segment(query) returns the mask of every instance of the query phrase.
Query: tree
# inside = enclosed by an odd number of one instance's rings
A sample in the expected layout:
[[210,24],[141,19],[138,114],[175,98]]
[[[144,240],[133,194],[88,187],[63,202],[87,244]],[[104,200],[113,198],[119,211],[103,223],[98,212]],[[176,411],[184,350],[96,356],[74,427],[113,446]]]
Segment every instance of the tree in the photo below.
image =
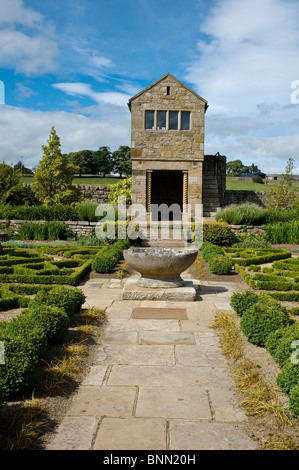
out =
[[30,191],[24,184],[23,186],[20,170],[15,170],[12,166],[2,162],[0,165],[0,204],[5,205],[3,204],[20,205],[25,204],[25,202],[30,200]]
[[44,154],[38,165],[37,169],[34,176],[34,182],[33,187],[36,192],[38,198],[46,205],[53,205],[62,203],[67,204],[80,200],[80,191],[78,187],[72,185],[74,174],[78,172],[78,168],[73,163],[69,161],[66,155],[62,155],[60,148],[60,140],[53,125],[51,130],[47,145],[43,145],[42,147]]
[[20,161],[13,166],[14,170],[20,170],[22,176],[23,175],[32,175],[35,173],[30,169],[25,167],[21,161]]
[[126,146],[120,146],[117,150],[113,152],[114,166],[115,171],[119,173],[120,177],[123,175],[127,176],[127,177],[131,175],[132,172],[131,153],[130,147]]
[[286,168],[284,174],[282,174],[282,178],[279,182],[277,186],[273,187],[266,193],[265,198],[265,205],[267,209],[276,210],[280,208],[284,208],[288,209],[293,207],[296,201],[298,201],[298,194],[292,190],[292,179],[293,175],[294,159],[290,157],[287,162]]
[[71,162],[78,166],[79,170],[79,176],[81,177],[82,174],[96,174],[95,152],[91,150],[81,150],[81,151],[69,153],[68,157]]
[[261,172],[256,164],[252,163],[251,165],[247,166],[243,164],[241,160],[233,160],[235,161],[228,162],[226,166],[227,170],[227,175],[235,177],[239,177],[243,174],[248,173],[261,173]]
[[94,159],[96,171],[97,174],[102,174],[103,178],[104,177],[112,172],[114,168],[112,156],[110,148],[106,146],[102,146],[95,152],[94,153]]

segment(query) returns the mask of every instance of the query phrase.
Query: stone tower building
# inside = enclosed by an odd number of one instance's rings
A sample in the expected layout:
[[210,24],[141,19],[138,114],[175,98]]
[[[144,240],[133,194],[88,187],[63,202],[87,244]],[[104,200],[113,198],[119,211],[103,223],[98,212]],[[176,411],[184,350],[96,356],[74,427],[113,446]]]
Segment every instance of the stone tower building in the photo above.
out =
[[[204,139],[205,119],[205,113],[208,107],[208,102],[173,76],[168,73],[130,99],[128,105],[131,112],[131,148],[132,170],[132,202],[142,204],[147,207],[147,212],[151,213],[152,205],[168,204],[166,205],[178,204],[183,212],[185,204],[190,204],[194,215],[195,204],[203,204]],[[209,211],[213,210],[213,204],[209,206]]]

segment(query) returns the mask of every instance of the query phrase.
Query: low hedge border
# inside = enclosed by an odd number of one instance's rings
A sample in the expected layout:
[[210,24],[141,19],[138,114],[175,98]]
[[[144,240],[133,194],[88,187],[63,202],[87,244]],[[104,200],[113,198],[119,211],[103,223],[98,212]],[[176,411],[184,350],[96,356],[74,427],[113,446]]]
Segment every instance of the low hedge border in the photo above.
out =
[[9,399],[20,393],[33,383],[38,366],[45,355],[50,343],[60,341],[63,339],[68,329],[72,317],[75,313],[79,312],[85,300],[85,294],[79,289],[75,289],[59,286],[57,286],[49,291],[47,288],[39,292],[34,299],[29,302],[28,309],[24,311],[18,316],[10,321],[0,323],[0,339],[4,344],[4,355],[5,359],[4,364],[0,364],[0,404],[4,399]]
[[226,254],[223,248],[213,244],[209,242],[203,242],[201,249],[201,253],[203,257],[208,264],[208,266],[211,272],[218,275],[228,274],[231,271],[233,264],[230,257],[226,255]]
[[[273,261],[282,259],[291,258],[292,254],[290,251],[283,249],[267,249],[233,248],[229,248],[225,247],[224,249],[227,254],[231,257],[233,262],[235,265],[244,266],[256,265],[273,262]],[[240,257],[232,256],[239,253]]]
[[[230,305],[241,318],[240,323],[240,327],[243,333],[248,339],[252,343],[265,348],[271,355],[281,368],[281,372],[277,375],[276,380],[277,384],[284,392],[289,394],[289,409],[297,419],[299,416],[299,364],[298,357],[299,323],[292,318],[286,307],[282,306],[278,299],[276,299],[270,294],[263,293],[259,294],[250,290],[243,292],[236,292],[232,294]],[[296,346],[297,352],[294,348],[294,341]]]

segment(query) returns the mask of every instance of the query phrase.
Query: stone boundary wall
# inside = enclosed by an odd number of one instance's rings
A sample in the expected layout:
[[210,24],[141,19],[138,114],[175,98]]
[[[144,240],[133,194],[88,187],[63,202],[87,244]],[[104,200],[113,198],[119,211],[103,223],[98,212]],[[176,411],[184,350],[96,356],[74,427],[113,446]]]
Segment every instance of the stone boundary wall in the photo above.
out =
[[[78,236],[84,235],[85,236],[89,236],[91,232],[96,226],[97,222],[81,221],[60,221],[61,224],[65,224]],[[259,226],[231,225],[232,229],[237,233],[244,233],[244,228],[247,233],[252,233],[256,234],[258,233],[265,232],[263,228]],[[0,220],[0,224],[5,224],[9,228],[15,231],[17,231],[22,223],[27,222],[24,220]],[[47,223],[47,221],[31,221],[29,222],[40,224]]]
[[[90,235],[92,229],[96,227],[97,222],[81,221],[58,221],[59,223],[67,225],[71,230],[79,236],[83,235],[88,236]],[[5,224],[9,228],[17,231],[20,225],[25,222],[30,222],[40,224],[46,223],[49,221],[40,221],[36,220],[32,221],[20,220],[0,220],[0,224]]]
[[108,186],[93,186],[81,185],[80,187],[82,195],[86,197],[92,201],[92,202],[99,203],[106,203],[110,192],[110,187]]
[[262,191],[244,190],[225,190],[224,197],[224,206],[230,205],[233,204],[239,204],[247,202],[254,204],[257,204],[263,207],[264,207],[264,197],[266,192]]

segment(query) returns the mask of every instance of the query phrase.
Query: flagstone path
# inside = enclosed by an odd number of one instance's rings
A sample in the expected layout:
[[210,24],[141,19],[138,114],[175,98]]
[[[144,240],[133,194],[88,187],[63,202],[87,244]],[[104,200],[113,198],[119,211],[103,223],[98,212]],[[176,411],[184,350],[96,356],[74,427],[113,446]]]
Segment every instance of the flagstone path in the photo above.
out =
[[[201,283],[199,300],[192,302],[150,301],[122,300],[122,281],[115,279],[106,280],[92,279],[80,286],[87,296],[85,307],[94,307],[105,309],[107,317],[107,325],[104,330],[95,360],[75,396],[48,449],[63,450],[254,450],[258,446],[246,433],[247,418],[238,404],[228,366],[220,348],[217,333],[210,327],[218,310],[230,308],[229,301],[237,284],[218,285],[211,283]],[[183,277],[190,280],[188,272]]]

